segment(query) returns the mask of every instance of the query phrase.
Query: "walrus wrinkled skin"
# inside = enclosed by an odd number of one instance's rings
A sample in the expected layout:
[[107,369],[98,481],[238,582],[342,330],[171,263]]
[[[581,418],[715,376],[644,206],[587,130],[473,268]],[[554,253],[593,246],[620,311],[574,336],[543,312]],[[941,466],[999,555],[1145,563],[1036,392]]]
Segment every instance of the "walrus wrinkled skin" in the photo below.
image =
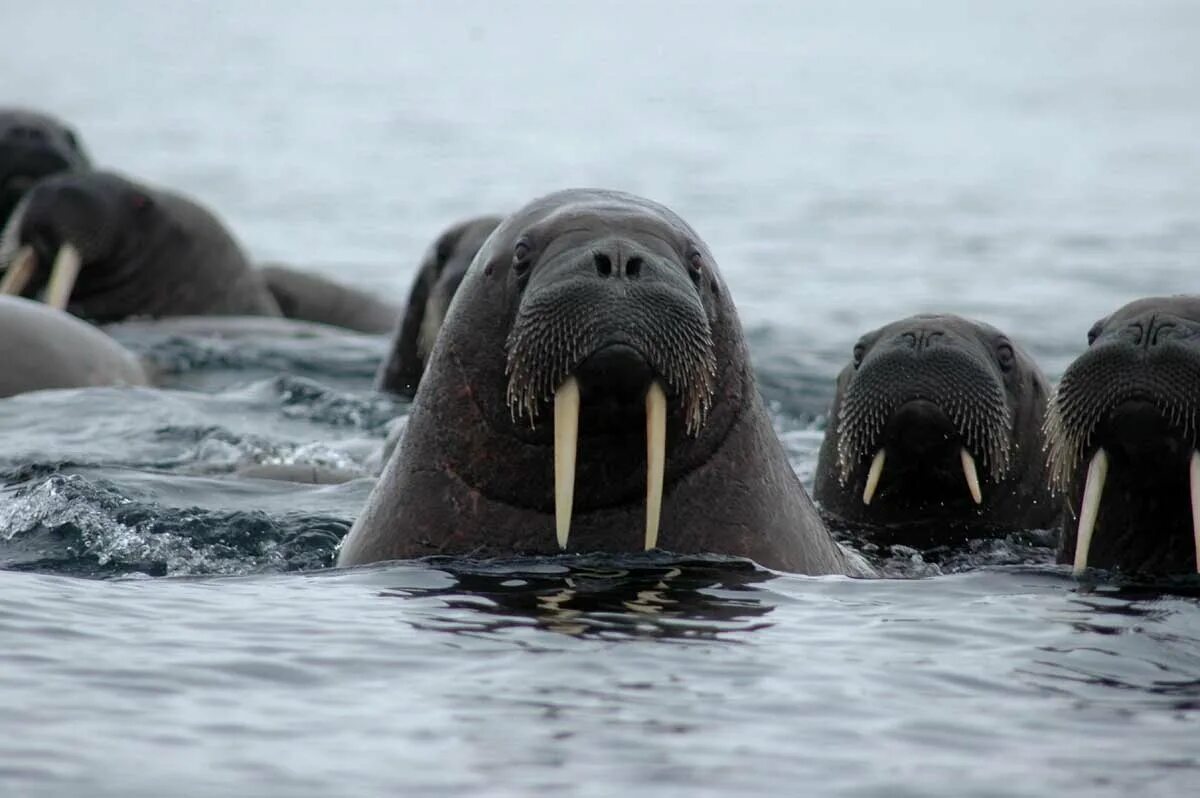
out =
[[502,221],[502,216],[479,216],[456,224],[443,232],[428,249],[419,267],[410,292],[407,305],[395,329],[388,357],[382,363],[376,377],[376,388],[411,399],[416,392],[427,361],[452,300],[476,254],[488,237]]
[[36,390],[115,385],[145,385],[149,382],[144,368],[135,356],[99,330],[61,311],[21,298],[0,296],[0,398]]
[[[696,233],[672,211],[646,199],[607,190],[568,190],[538,199],[505,220],[481,248],[460,287],[432,352],[402,439],[340,551],[340,566],[442,553],[499,556],[589,551],[631,552],[655,545],[679,553],[707,552],[747,557],[769,567],[814,574],[844,573],[854,568],[827,531],[787,460],[757,390],[740,323],[711,253]],[[660,525],[652,520],[653,473],[663,474]]]
[[0,108],[0,228],[4,225],[21,198],[35,183],[47,176],[61,172],[80,171],[90,169],[90,160],[73,129],[50,115],[20,108]]
[[1089,348],[1067,368],[1052,399],[1046,421],[1050,473],[1055,486],[1066,496],[1059,562],[1073,563],[1077,572],[1093,567],[1157,575],[1197,572],[1200,553],[1200,457],[1197,453],[1200,424],[1200,295],[1140,299],[1096,323],[1088,334]]
[[1034,360],[1005,334],[986,324],[949,314],[923,314],[899,320],[864,335],[855,346],[851,362],[840,373],[826,434],[819,453],[814,494],[831,525],[845,527],[875,542],[923,547],[950,544],[1020,530],[1052,528],[1059,521],[1060,507],[1053,499],[1044,472],[1042,424],[1050,387]]
[[239,245],[213,214],[192,201],[171,192],[150,188],[109,172],[64,173],[44,179],[27,192],[10,219],[0,240],[0,264],[6,268],[4,291],[34,296],[45,287],[48,302],[88,320],[102,324],[134,317],[155,318],[184,315],[281,315],[259,272],[251,268]]
[[286,318],[326,324],[366,333],[386,333],[393,329],[401,315],[399,307],[379,299],[364,291],[340,284],[324,276],[296,269],[280,264],[265,264],[260,269],[267,287]]

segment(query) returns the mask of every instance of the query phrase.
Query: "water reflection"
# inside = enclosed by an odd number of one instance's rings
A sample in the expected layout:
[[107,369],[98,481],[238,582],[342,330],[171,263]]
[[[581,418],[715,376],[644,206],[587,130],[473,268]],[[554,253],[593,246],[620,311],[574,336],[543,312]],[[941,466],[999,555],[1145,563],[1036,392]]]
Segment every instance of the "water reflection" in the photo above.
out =
[[749,561],[721,558],[681,559],[658,554],[623,558],[544,558],[485,562],[440,558],[429,563],[455,578],[452,586],[432,588],[396,588],[382,592],[386,596],[438,598],[446,610],[417,625],[457,633],[492,633],[507,629],[532,626],[570,636],[608,638],[717,639],[730,633],[751,631],[770,625],[764,619],[774,608],[765,592],[753,587],[775,576]]
[[1200,601],[1200,583],[1194,578],[1168,579],[1152,583],[1109,577],[1115,581],[1103,583],[1085,580],[1073,595],[1066,596],[1066,606],[1057,618],[1075,634],[1069,645],[1040,646],[1036,673],[1039,683],[1056,692],[1064,691],[1087,704],[1128,706],[1131,698],[1151,706],[1189,713],[1200,710],[1200,628],[1194,624],[1196,606]]

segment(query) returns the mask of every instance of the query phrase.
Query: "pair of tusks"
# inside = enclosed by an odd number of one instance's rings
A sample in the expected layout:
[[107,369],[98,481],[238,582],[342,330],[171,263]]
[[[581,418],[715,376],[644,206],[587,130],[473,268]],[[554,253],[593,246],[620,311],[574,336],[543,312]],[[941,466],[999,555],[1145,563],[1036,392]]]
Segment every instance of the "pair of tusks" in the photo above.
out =
[[[1100,447],[1093,457],[1088,468],[1080,513],[1073,570],[1077,575],[1087,568],[1089,554],[1108,470],[1108,454]],[[1189,480],[1190,504],[1197,573],[1200,572],[1200,451],[1194,451],[1189,462]]]
[[[44,297],[46,304],[59,310],[65,310],[76,282],[82,263],[81,255],[74,245],[67,243],[61,246],[54,261]],[[37,268],[37,254],[31,246],[25,245],[20,248],[10,263],[0,283],[0,295],[20,295],[29,283]]]
[[[875,495],[884,467],[886,456],[886,450],[881,448],[875,456],[869,468],[866,485],[861,499],[865,505],[870,505]],[[963,447],[960,453],[962,468],[971,496],[977,505],[982,503],[982,495],[976,466],[973,456]]]
[[[569,376],[555,392],[554,409],[555,515],[557,540],[561,548],[565,550],[568,542],[572,515],[580,406],[580,389],[576,378]],[[651,384],[645,398],[646,414],[647,468],[646,508],[644,547],[647,551],[657,546],[661,513],[666,447],[666,397],[662,385],[656,381]]]

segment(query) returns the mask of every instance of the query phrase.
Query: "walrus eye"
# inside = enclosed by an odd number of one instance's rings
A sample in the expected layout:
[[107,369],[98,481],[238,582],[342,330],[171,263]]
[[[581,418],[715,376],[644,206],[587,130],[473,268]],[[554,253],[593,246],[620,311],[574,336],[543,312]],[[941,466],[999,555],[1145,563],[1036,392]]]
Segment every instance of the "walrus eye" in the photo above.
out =
[[522,274],[527,271],[531,264],[529,257],[531,249],[527,241],[522,239],[515,244],[513,252],[513,269],[518,274]]
[[1013,367],[1015,362],[1015,356],[1014,351],[1011,345],[1007,343],[1001,343],[997,349],[997,359],[1002,370],[1006,372],[1010,371]]
[[855,345],[853,351],[853,363],[856,370],[861,364],[865,355],[865,346],[860,342]]
[[1087,337],[1089,346],[1091,346],[1099,336],[1102,329],[1102,323],[1097,321],[1089,331]]

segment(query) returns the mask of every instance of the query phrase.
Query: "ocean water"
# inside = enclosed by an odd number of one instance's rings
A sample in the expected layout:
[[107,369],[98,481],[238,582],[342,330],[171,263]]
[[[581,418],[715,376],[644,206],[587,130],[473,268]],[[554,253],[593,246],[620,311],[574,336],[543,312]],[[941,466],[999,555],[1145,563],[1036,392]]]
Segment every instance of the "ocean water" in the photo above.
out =
[[[313,340],[214,340],[141,330],[121,338],[162,368],[162,389],[44,392],[0,401],[0,788],[3,796],[656,795],[1017,796],[1186,795],[1200,783],[1200,584],[1141,586],[1069,576],[1037,535],[980,544],[945,560],[891,551],[880,579],[805,578],[719,558],[555,558],[497,563],[445,560],[338,571],[327,566],[371,488],[383,438],[408,407],[370,391],[385,340],[356,334]],[[0,3],[2,99],[50,110],[74,122],[97,163],[195,195],[215,209],[257,258],[286,260],[402,301],[422,250],[442,228],[466,215],[512,209],[539,193],[580,184],[627,189],[670,204],[708,239],[735,297],[774,419],[796,470],[810,484],[833,380],[861,332],[915,311],[959,311],[1005,328],[1056,377],[1082,348],[1091,323],[1136,296],[1200,291],[1200,4],[1176,2],[595,3],[223,2]],[[263,462],[339,467],[359,476],[341,485],[307,486],[238,477],[239,467]]]

